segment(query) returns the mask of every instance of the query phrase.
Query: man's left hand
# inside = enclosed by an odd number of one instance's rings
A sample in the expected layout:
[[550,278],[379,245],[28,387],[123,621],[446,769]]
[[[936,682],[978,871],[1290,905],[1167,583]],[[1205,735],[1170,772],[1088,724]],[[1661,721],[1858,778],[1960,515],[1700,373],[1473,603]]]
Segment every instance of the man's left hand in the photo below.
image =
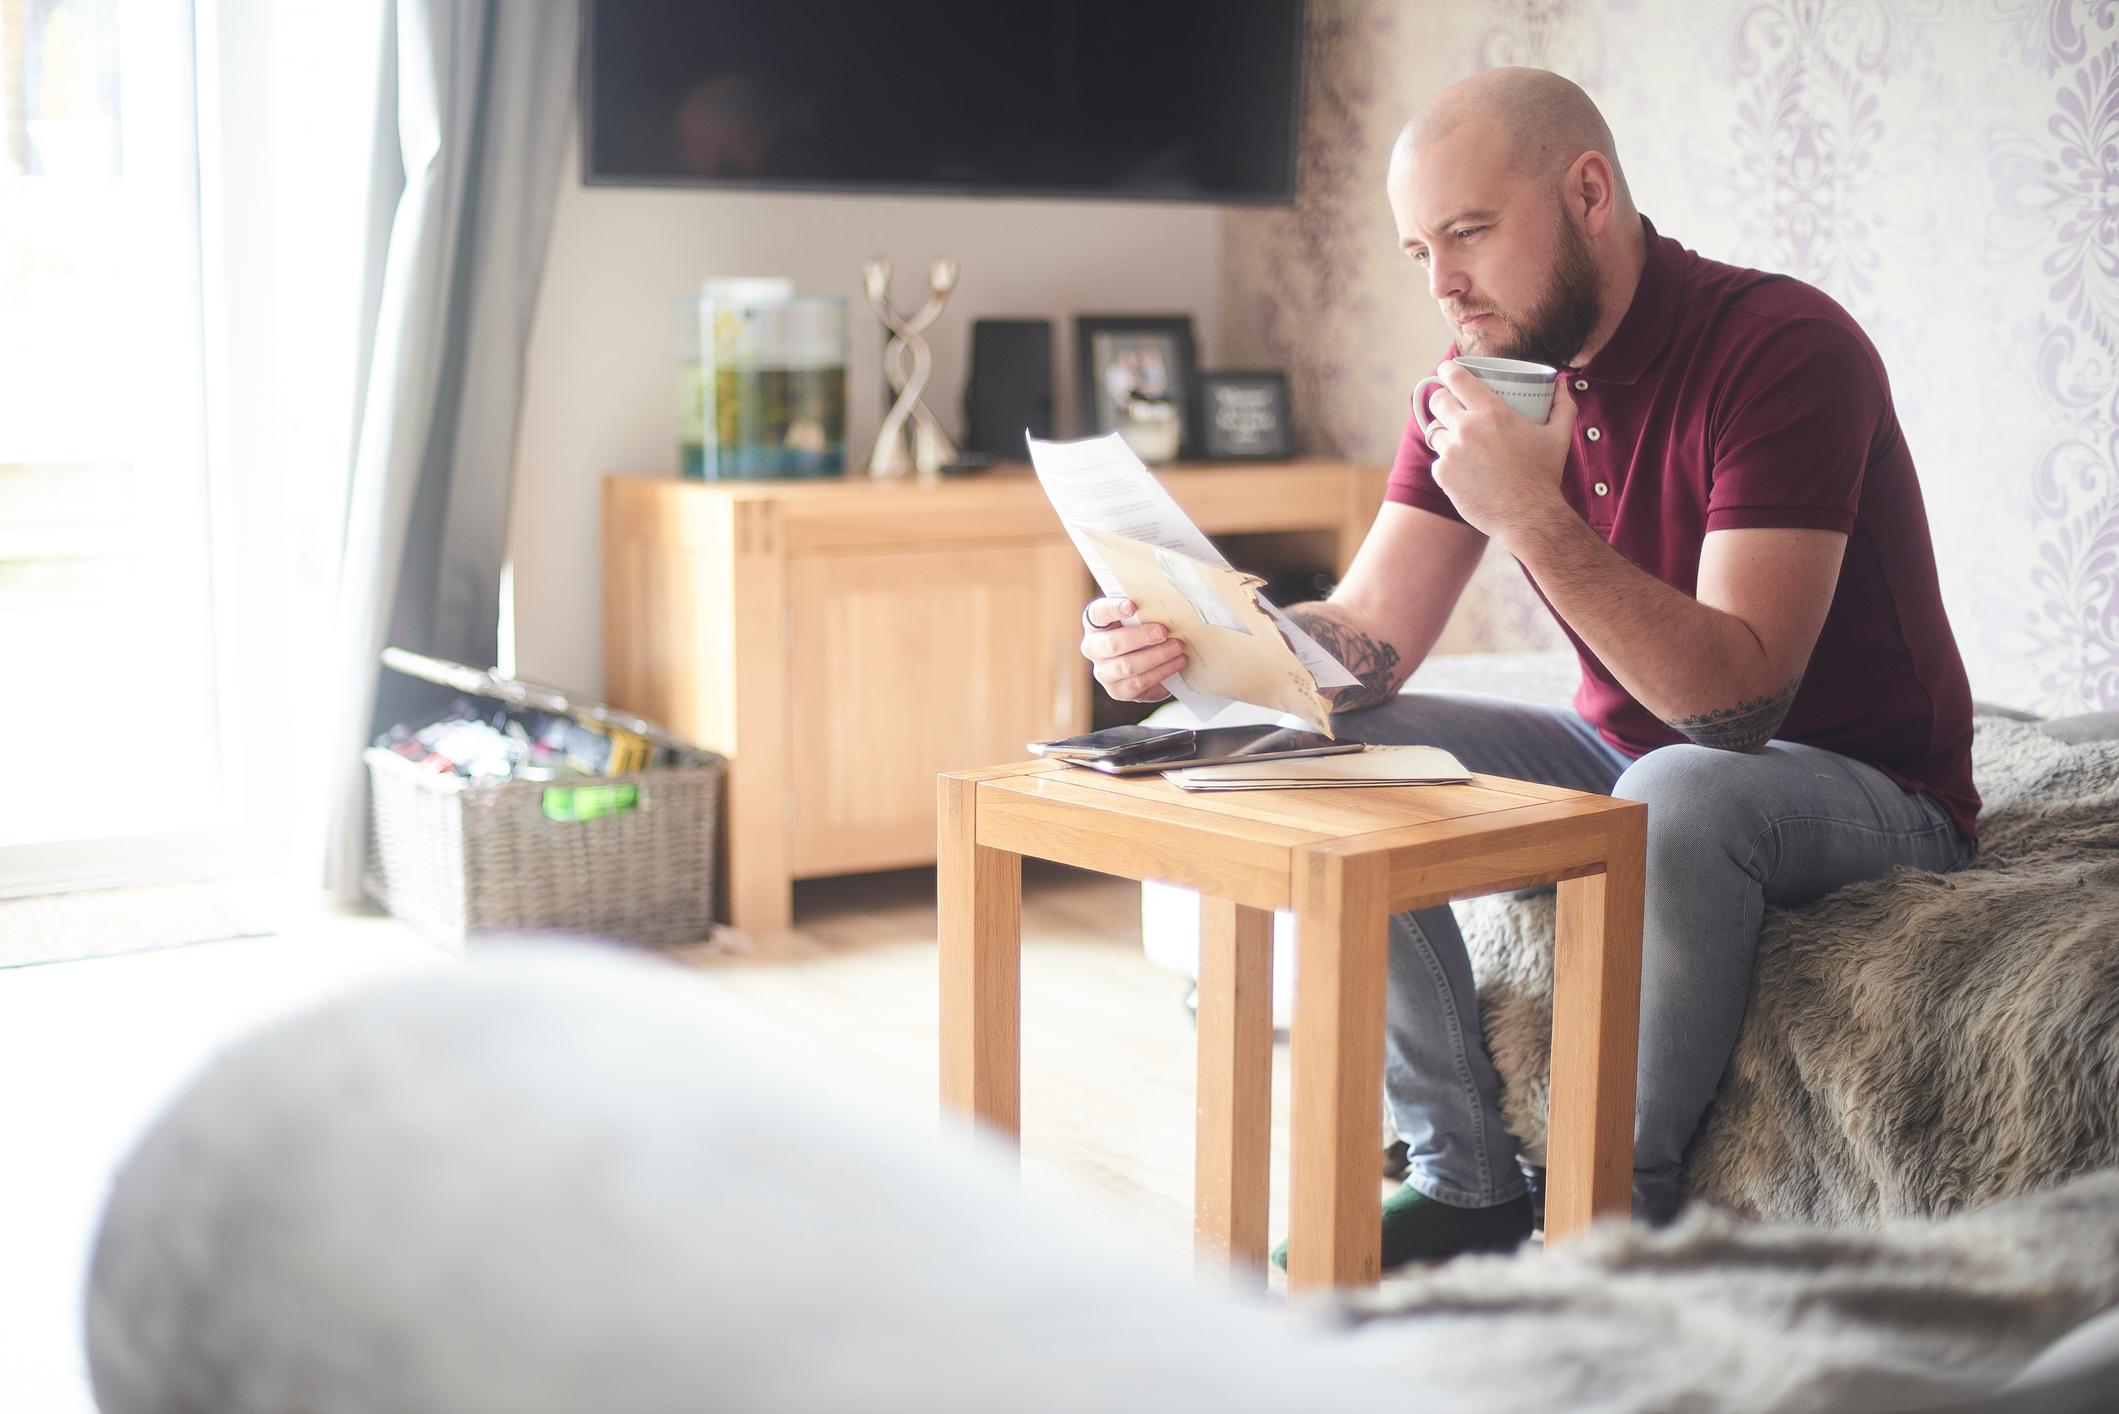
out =
[[1431,474],[1466,522],[1511,550],[1519,532],[1556,514],[1573,515],[1559,488],[1578,413],[1564,378],[1557,380],[1549,421],[1540,425],[1519,414],[1466,368],[1451,361],[1439,370],[1444,387],[1431,393],[1429,444],[1439,453]]

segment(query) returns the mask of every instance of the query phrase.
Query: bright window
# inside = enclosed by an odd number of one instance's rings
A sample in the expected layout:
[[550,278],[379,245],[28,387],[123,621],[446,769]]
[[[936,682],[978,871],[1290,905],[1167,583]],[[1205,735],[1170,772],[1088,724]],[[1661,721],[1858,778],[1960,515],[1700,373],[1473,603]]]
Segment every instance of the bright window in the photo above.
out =
[[204,413],[197,116],[190,6],[175,0],[0,0],[0,676],[0,736],[10,785],[0,812],[0,846],[146,835],[224,825],[232,802],[216,650],[213,542]]

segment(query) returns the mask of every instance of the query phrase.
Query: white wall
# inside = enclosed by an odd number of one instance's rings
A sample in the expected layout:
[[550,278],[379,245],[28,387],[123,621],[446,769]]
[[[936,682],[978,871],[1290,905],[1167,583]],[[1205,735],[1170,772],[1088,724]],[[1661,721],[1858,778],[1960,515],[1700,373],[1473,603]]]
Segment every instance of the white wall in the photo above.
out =
[[672,301],[711,275],[785,275],[805,294],[843,294],[851,300],[848,460],[858,470],[882,413],[881,328],[860,295],[860,266],[873,256],[894,262],[899,309],[925,295],[927,262],[946,255],[961,265],[957,291],[930,337],[937,363],[927,402],[957,434],[970,321],[978,317],[1043,317],[1055,320],[1056,404],[1061,431],[1072,430],[1072,317],[1078,313],[1184,313],[1192,316],[1202,360],[1211,368],[1220,351],[1221,208],[1186,204],[791,195],[587,187],[580,183],[577,133],[559,196],[530,345],[509,543],[513,563],[517,669],[523,676],[593,693],[601,690],[598,482],[607,472],[677,474]]

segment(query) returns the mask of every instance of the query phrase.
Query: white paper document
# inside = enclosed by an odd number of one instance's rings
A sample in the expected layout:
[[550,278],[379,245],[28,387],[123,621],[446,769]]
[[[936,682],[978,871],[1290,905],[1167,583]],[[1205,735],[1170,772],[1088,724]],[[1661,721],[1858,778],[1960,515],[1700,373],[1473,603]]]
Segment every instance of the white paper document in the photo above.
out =
[[1167,770],[1161,776],[1188,790],[1318,789],[1469,783],[1470,775],[1452,753],[1429,745],[1370,746],[1358,753],[1219,764]]
[[[1073,442],[1050,442],[1028,437],[1029,455],[1042,486],[1104,596],[1124,595],[1125,590],[1086,531],[1093,530],[1146,543],[1225,568],[1229,562],[1189,518],[1117,433]],[[1260,594],[1256,602],[1284,634],[1300,662],[1321,689],[1356,685],[1358,680],[1309,635]],[[1204,724],[1226,707],[1232,699],[1195,691],[1179,675],[1167,680],[1174,696]]]

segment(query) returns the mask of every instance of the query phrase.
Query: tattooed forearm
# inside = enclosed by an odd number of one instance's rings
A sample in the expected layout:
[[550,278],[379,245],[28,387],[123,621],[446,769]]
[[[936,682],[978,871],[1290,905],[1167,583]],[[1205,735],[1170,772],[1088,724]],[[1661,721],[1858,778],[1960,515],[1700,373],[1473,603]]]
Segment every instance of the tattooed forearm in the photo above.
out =
[[1295,606],[1285,612],[1359,679],[1360,686],[1338,689],[1332,703],[1335,711],[1369,706],[1387,699],[1402,685],[1404,675],[1399,672],[1400,654],[1390,643],[1377,639],[1335,614],[1323,602]]
[[1785,719],[1801,681],[1799,676],[1777,692],[1765,698],[1739,702],[1735,706],[1702,715],[1670,719],[1667,724],[1696,744],[1746,753],[1754,752],[1769,741]]

